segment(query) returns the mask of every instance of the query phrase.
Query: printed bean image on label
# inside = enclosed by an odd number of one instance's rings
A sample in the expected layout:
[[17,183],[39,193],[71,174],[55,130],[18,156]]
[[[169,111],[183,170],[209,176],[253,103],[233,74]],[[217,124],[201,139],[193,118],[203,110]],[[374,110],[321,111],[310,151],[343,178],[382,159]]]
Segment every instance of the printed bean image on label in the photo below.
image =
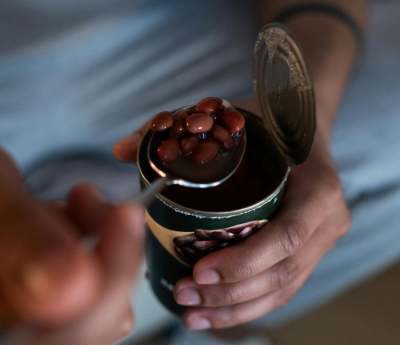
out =
[[226,228],[210,230],[198,229],[186,232],[172,230],[164,227],[159,224],[147,213],[146,220],[149,229],[165,249],[178,260],[186,265],[192,265],[201,258],[212,252],[237,243],[245,239],[253,234],[263,227],[269,221],[265,220],[260,220],[252,221]]

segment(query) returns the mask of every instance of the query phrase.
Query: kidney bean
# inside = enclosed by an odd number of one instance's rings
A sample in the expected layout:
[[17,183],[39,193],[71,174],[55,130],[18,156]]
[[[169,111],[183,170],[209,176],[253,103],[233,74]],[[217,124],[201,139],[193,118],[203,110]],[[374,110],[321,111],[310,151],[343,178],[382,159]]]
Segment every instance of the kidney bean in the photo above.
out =
[[185,123],[186,117],[189,115],[184,111],[182,111],[175,114],[174,115],[174,121],[173,125],[171,129],[171,134],[177,137],[178,137],[184,134],[186,128],[185,127]]
[[197,240],[196,236],[193,234],[190,235],[175,237],[173,241],[174,241],[174,244],[178,246],[184,246],[192,243]]
[[197,258],[194,258],[192,254],[188,255],[187,252],[184,252],[181,247],[175,247],[175,250],[179,257],[185,261],[189,262],[190,263],[195,263],[196,259]]
[[202,241],[196,240],[198,241],[193,242],[193,246],[198,249],[203,251],[206,250],[210,249],[216,246],[219,242],[215,240],[206,240]]
[[181,149],[184,155],[189,155],[195,150],[199,143],[199,138],[196,136],[191,136],[189,137],[188,137],[181,139],[180,144]]
[[195,232],[185,236],[180,236],[174,239],[175,249],[179,256],[186,261],[190,263],[194,263],[204,256],[210,253],[241,241],[248,237],[261,228],[266,223],[263,221],[252,221],[247,223],[238,225],[223,229],[209,230],[198,229],[194,231]]
[[174,121],[171,112],[165,111],[158,113],[152,121],[151,126],[151,128],[155,131],[161,132],[173,126]]
[[160,145],[158,146],[157,150],[157,154],[160,160],[164,162],[171,162],[177,159],[179,155],[179,146],[178,141],[174,138],[169,138],[169,139],[162,141]]
[[194,162],[201,165],[205,164],[211,161],[215,158],[218,153],[220,147],[218,143],[216,141],[212,140],[207,140],[209,141],[202,142],[198,145],[192,156]]
[[180,250],[183,255],[183,257],[189,261],[193,261],[192,262],[196,261],[203,256],[204,256],[204,253],[192,247],[186,246],[181,246],[183,247],[179,247]]
[[243,115],[239,112],[234,109],[230,108],[224,110],[220,117],[222,123],[227,130],[232,134],[239,132],[244,128],[245,124],[245,119]]
[[224,148],[228,150],[232,148],[235,144],[230,133],[223,127],[218,125],[214,125],[212,130],[212,134],[214,138],[218,140],[224,147]]
[[233,234],[238,235],[245,229],[248,228],[252,229],[258,226],[259,224],[260,223],[256,221],[252,221],[247,223],[234,226],[231,227],[226,229],[228,231]]
[[199,229],[194,231],[195,235],[198,239],[206,240],[210,239],[217,240],[229,240],[233,238],[234,236],[235,235],[225,230],[205,230]]
[[190,106],[192,107],[185,108],[184,111],[189,115],[193,114],[194,113],[198,112],[196,106]]
[[174,118],[185,119],[190,113],[189,114],[189,109],[184,109],[186,110],[180,110],[175,112],[173,116]]
[[179,119],[175,119],[174,121],[174,125],[172,127],[171,132],[173,136],[178,137],[179,137],[184,134],[185,130],[185,124],[184,120]]
[[212,127],[214,123],[214,122],[213,118],[209,115],[205,113],[194,113],[190,115],[189,115],[186,120],[186,126],[189,132],[195,134],[201,133],[209,131]]
[[242,226],[238,227],[240,226],[236,227],[237,226],[227,229],[228,232],[234,235],[238,235],[243,229],[243,227]]
[[220,110],[222,105],[222,99],[215,97],[207,97],[202,100],[198,103],[196,107],[199,112],[203,112],[209,114],[214,114]]
[[241,230],[241,231],[237,236],[240,238],[245,238],[249,236],[253,231],[253,228],[249,226],[246,227]]

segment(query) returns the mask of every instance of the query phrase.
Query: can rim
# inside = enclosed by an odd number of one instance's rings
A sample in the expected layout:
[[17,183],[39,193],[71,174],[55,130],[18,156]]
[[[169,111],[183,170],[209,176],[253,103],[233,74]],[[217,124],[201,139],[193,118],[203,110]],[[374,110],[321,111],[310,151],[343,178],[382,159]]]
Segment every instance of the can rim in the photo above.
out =
[[[278,186],[274,190],[273,192],[268,195],[263,199],[249,206],[243,208],[227,211],[207,211],[195,209],[187,207],[175,202],[159,193],[157,193],[155,197],[169,207],[180,213],[200,218],[227,218],[244,214],[255,210],[259,208],[272,201],[280,192],[286,183],[291,170],[291,166],[287,166],[286,172]],[[141,139],[139,144],[139,148],[137,152],[137,165],[139,172],[140,176],[142,180],[146,186],[150,185],[150,182],[145,175],[144,177],[143,171],[140,160],[140,154],[143,142],[148,134],[149,130],[148,128]]]

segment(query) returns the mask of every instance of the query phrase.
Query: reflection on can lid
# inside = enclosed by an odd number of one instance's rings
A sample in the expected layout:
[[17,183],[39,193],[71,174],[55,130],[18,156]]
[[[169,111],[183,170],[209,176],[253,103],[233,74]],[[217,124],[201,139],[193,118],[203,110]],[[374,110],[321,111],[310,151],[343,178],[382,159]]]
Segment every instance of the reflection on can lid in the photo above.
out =
[[254,86],[266,130],[277,149],[290,165],[300,164],[305,161],[310,151],[314,136],[316,124],[315,113],[315,102],[312,82],[309,76],[303,57],[299,48],[284,26],[275,23],[266,25],[260,32],[254,48],[255,64]]

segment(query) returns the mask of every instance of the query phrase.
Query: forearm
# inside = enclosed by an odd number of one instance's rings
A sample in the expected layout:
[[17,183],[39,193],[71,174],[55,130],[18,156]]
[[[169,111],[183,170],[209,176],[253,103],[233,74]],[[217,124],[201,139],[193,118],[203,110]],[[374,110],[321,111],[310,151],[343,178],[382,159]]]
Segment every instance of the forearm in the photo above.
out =
[[[343,22],[332,16],[322,13],[302,13],[289,19],[285,24],[290,30],[303,51],[308,68],[314,83],[316,100],[318,129],[325,140],[329,141],[332,125],[350,73],[359,51],[358,42],[352,32]],[[367,1],[361,0],[342,0],[326,1],[320,0],[320,3],[329,3],[340,7],[354,18],[362,29],[366,26]],[[263,23],[270,22],[283,8],[295,4],[307,3],[311,1],[301,0],[265,0],[260,2]]]

